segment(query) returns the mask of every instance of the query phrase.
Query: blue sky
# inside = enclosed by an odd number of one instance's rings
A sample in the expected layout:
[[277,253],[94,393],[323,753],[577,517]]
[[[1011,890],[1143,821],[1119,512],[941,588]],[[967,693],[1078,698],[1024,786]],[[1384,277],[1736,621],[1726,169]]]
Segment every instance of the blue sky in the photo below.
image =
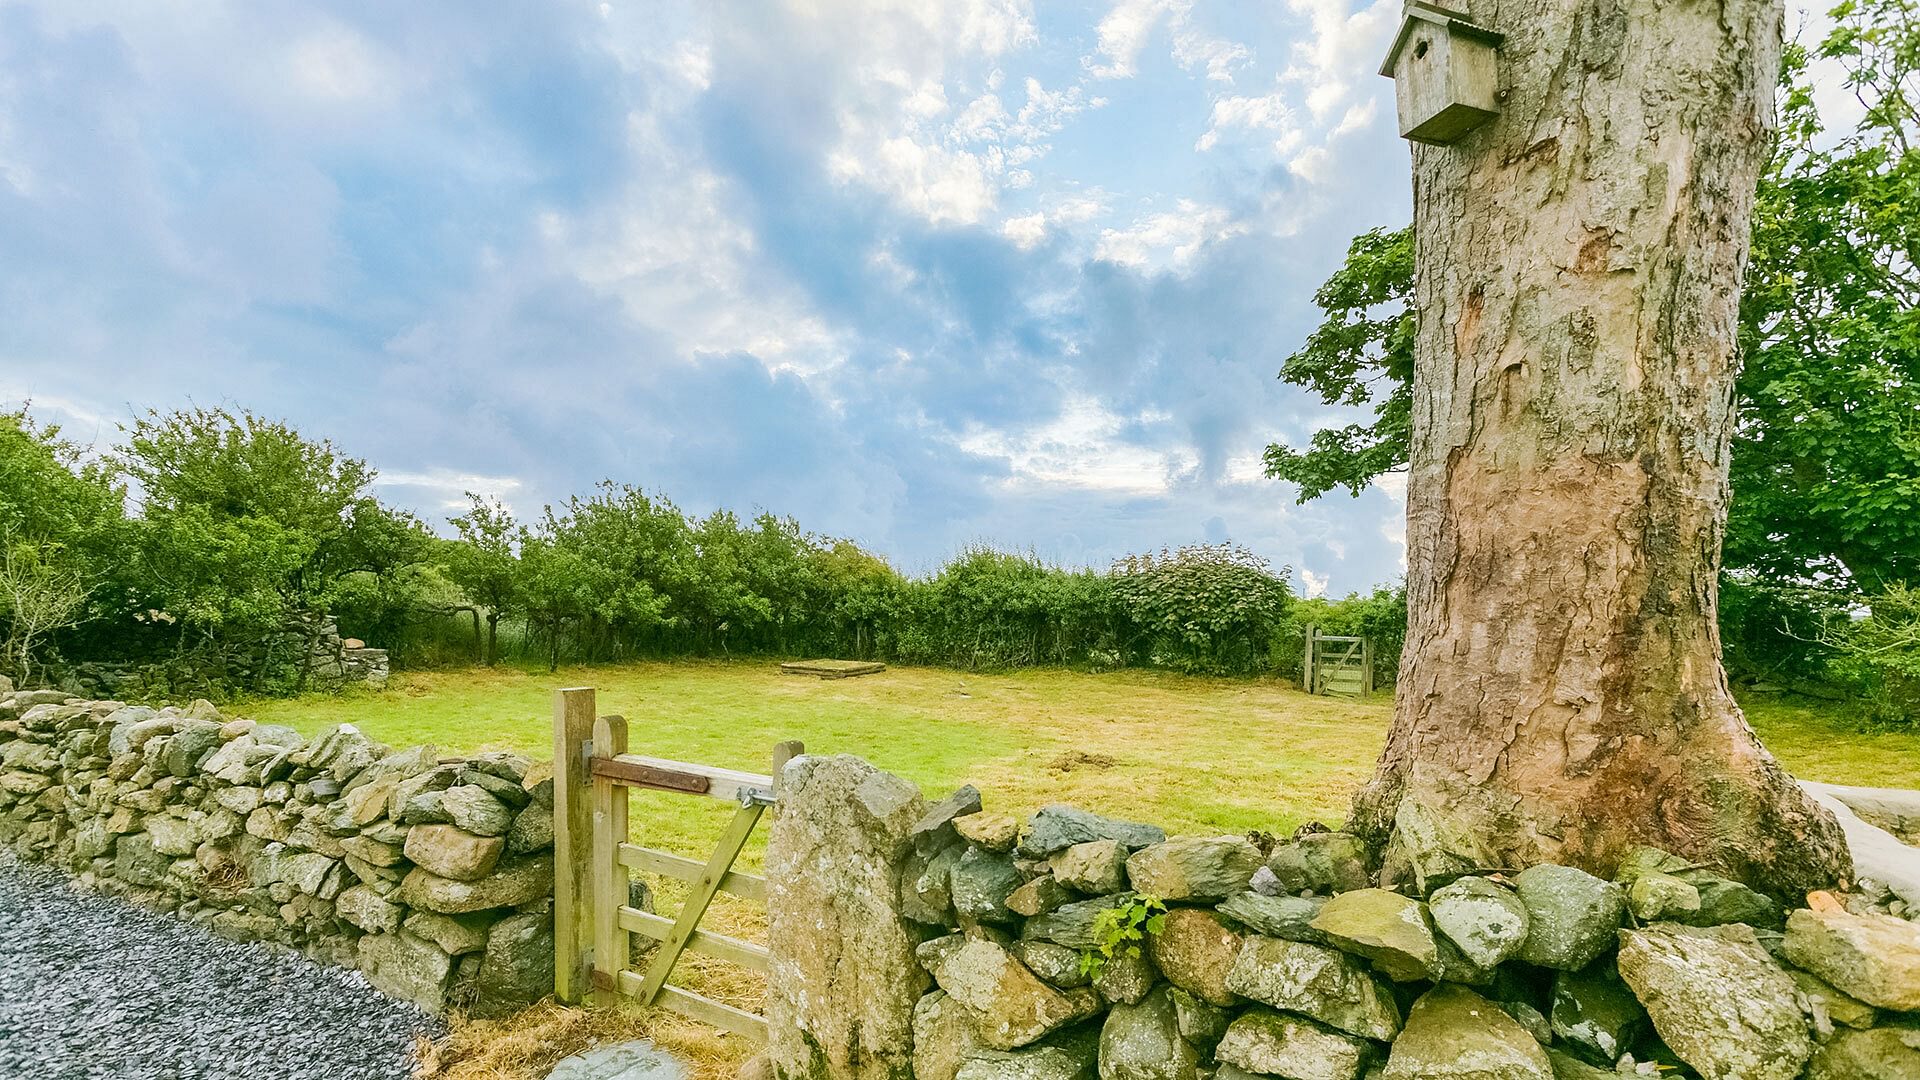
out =
[[770,508],[923,571],[969,541],[993,540],[1067,563],[1100,565],[1128,551],[1231,537],[1335,594],[1396,578],[1402,570],[1401,493],[1392,485],[1297,507],[1291,487],[1259,477],[1260,448],[1348,418],[1273,378],[1316,320],[1310,297],[1356,232],[1409,219],[1407,151],[1391,130],[1391,84],[1376,75],[1400,2],[1140,0],[1037,4],[1013,0],[542,3],[0,3],[0,402],[26,400],[75,439],[105,443],[136,409],[229,404],[284,417],[379,467],[383,496],[439,522],[467,488],[497,495],[525,515],[607,477],[667,492],[688,510]]

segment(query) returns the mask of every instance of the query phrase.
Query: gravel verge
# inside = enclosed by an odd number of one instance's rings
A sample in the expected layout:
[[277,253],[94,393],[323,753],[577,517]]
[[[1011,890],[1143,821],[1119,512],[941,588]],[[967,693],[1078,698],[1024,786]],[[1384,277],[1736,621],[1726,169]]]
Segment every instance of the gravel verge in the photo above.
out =
[[79,889],[60,872],[0,853],[0,1076],[52,1080],[322,1080],[404,1080],[411,1075],[410,1056],[417,1035],[440,1036],[445,1026],[429,1014],[377,992],[356,972],[318,965],[282,947],[231,942],[179,919]]

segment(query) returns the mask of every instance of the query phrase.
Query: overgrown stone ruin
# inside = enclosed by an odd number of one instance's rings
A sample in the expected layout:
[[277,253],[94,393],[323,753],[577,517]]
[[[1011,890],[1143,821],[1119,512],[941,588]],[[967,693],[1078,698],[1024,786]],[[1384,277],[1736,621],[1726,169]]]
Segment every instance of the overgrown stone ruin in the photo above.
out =
[[[269,674],[296,683],[304,663],[308,688],[331,691],[357,685],[375,689],[384,688],[392,674],[388,650],[370,647],[358,638],[342,638],[335,619],[325,618],[311,631],[290,631],[270,637],[250,654],[228,658],[217,675],[234,685],[249,686]],[[165,663],[88,661],[58,667],[56,680],[60,689],[82,697],[144,696],[167,693],[172,675]]]
[[551,772],[513,754],[492,753],[442,759],[430,745],[395,751],[342,724],[309,741],[290,728],[225,717],[204,700],[185,710],[76,699],[60,691],[0,689],[0,841],[26,857],[67,867],[83,885],[178,915],[232,939],[266,941],[293,948],[321,962],[360,969],[377,988],[438,1013],[457,1006],[481,1017],[506,1013],[550,994],[553,984]]
[[[784,1080],[911,1075],[917,1080],[1443,1080],[1580,1080],[1625,1074],[1727,1080],[1910,1080],[1920,1076],[1920,929],[1902,901],[1873,887],[1791,911],[1742,884],[1648,847],[1633,852],[1612,881],[1557,864],[1506,872],[1452,863],[1438,853],[1400,852],[1411,877],[1388,889],[1356,836],[1308,830],[1286,840],[1240,835],[1168,837],[1158,828],[1050,805],[1024,821],[986,811],[970,786],[929,809],[910,798],[912,787],[860,763],[834,769],[838,799],[809,795],[822,768],[807,758],[789,768],[769,866],[770,884],[795,875],[816,879],[797,893],[772,886],[774,931],[832,933],[838,949],[795,948],[770,987],[771,1069]],[[913,969],[895,960],[902,940],[917,940]],[[910,1027],[910,1043],[872,1037]],[[1142,932],[1132,944],[1116,928],[1137,922]]]

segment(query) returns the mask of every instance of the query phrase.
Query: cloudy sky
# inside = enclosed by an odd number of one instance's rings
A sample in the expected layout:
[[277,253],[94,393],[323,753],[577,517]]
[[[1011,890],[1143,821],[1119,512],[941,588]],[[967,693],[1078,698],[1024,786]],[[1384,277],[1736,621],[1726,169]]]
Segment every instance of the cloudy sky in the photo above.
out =
[[1391,84],[1374,73],[1399,15],[1399,0],[1094,0],[829,0],[500,4],[0,2],[0,402],[25,400],[80,441],[112,442],[117,424],[143,408],[234,404],[288,419],[378,466],[385,497],[440,521],[465,488],[496,494],[524,514],[608,477],[668,493],[688,510],[770,508],[924,570],[975,539],[1017,546],[1061,562],[1099,565],[1130,550],[1231,537],[1336,594],[1396,578],[1402,565],[1400,493],[1379,489],[1296,507],[1291,487],[1259,477],[1260,448],[1347,419],[1273,378],[1315,321],[1311,295],[1357,231],[1408,220],[1407,152],[1391,128]]

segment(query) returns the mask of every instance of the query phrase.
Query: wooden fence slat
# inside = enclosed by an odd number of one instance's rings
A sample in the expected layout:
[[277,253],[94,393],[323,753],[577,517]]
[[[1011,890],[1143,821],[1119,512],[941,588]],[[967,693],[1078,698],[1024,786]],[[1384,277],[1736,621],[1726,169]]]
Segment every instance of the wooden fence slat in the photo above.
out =
[[[594,972],[610,977],[627,966],[630,943],[629,934],[618,919],[618,911],[627,904],[628,873],[616,859],[617,845],[629,835],[629,790],[597,774],[593,781],[593,818]],[[627,723],[622,716],[599,717],[594,726],[593,764],[626,751],[628,737]],[[596,989],[595,998],[600,1005],[612,1005],[617,995],[615,991]]]
[[[769,969],[769,954],[766,947],[714,932],[695,930],[686,943],[687,950],[715,957],[763,973]],[[656,941],[665,941],[671,934],[674,922],[666,917],[630,907],[621,907],[617,913],[620,923],[626,930],[641,934]]]
[[[703,778],[708,786],[701,792],[682,787],[665,789],[682,793],[699,794],[731,802],[741,802],[743,795],[763,801],[771,799],[773,782],[770,776],[711,766],[631,754],[622,754],[611,760],[618,766],[636,767],[682,778]],[[691,784],[694,780],[684,779],[679,782]],[[631,782],[638,786],[649,786],[638,782]]]
[[[766,1021],[760,1016],[667,984],[659,989],[654,1003],[716,1027],[742,1035],[764,1044],[767,1036]],[[640,1000],[644,986],[644,978],[631,971],[623,971],[618,978],[619,991]]]
[[[632,869],[661,875],[687,882],[697,882],[705,871],[705,865],[694,860],[630,843],[618,845],[616,857],[621,864]],[[766,883],[763,877],[738,871],[729,871],[721,881],[720,890],[747,900],[764,903],[766,896]]]
[[593,838],[591,796],[585,748],[592,736],[596,710],[593,688],[567,688],[556,691],[554,699],[554,809],[555,995],[559,1001],[578,1005],[588,993],[593,931],[591,904]]
[[643,983],[641,1001],[649,1004],[664,985],[688,939],[697,926],[718,890],[720,884],[765,809],[760,803],[749,803],[739,809],[717,845],[700,880],[695,882],[675,921],[673,928],[650,964]]
[[691,794],[707,794],[712,786],[711,777],[680,769],[667,769],[631,762],[611,760],[596,760],[593,765],[593,774],[624,785]]

